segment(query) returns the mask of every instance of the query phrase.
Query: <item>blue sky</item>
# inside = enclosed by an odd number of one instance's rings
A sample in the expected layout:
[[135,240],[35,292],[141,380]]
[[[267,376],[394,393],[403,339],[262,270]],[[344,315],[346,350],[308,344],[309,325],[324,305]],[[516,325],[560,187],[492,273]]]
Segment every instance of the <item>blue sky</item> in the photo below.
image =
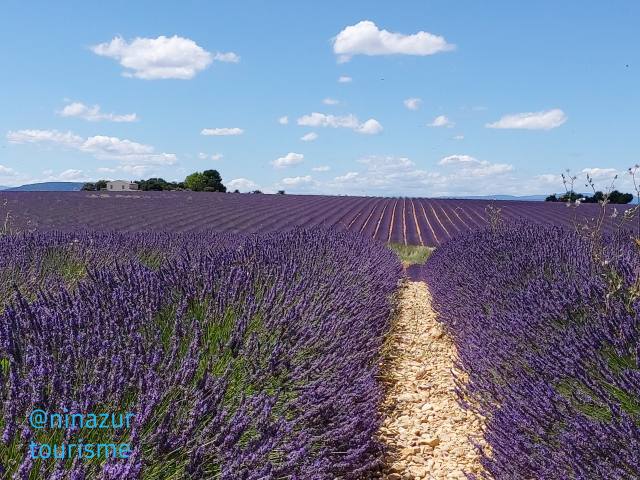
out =
[[[20,2],[11,0],[0,6],[0,106],[0,186],[51,180],[137,179],[157,176],[176,181],[192,171],[217,168],[231,188],[304,193],[429,196],[508,193],[535,194],[562,190],[559,174],[567,168],[582,177],[590,171],[602,187],[614,176],[639,161],[640,63],[637,33],[640,5],[637,1],[594,2],[432,1],[375,2],[366,1],[106,2]],[[629,179],[620,178],[617,185],[627,188]]]

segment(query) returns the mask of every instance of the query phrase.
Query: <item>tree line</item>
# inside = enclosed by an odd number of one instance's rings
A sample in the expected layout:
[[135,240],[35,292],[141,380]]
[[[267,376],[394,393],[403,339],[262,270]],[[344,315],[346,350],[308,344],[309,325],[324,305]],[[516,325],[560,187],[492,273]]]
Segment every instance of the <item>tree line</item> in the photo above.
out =
[[[133,181],[138,185],[138,190],[145,191],[179,191],[183,190],[209,192],[227,192],[227,188],[222,182],[222,178],[220,174],[217,170],[206,170],[202,172],[195,172],[187,176],[184,181],[180,182],[173,181],[169,182],[162,178],[156,177]],[[82,190],[87,191],[98,191],[107,189],[108,180],[99,180],[95,182],[88,182],[83,185]],[[262,194],[261,190],[254,190],[249,193],[256,194]],[[278,190],[276,194],[285,195],[285,190]],[[237,188],[231,193],[241,193]]]
[[[183,182],[170,182],[158,177],[134,181],[138,186],[138,190],[147,191],[170,191],[185,190],[211,192],[226,192],[228,188],[223,184],[221,174],[216,170],[206,170],[202,172],[195,172],[187,176]],[[84,184],[81,190],[92,191],[106,190],[108,180],[99,180],[96,182],[89,182]]]
[[585,195],[570,191],[560,196],[553,194],[545,198],[545,201],[550,202],[574,202],[579,200],[582,203],[600,203],[605,201],[611,204],[627,204],[633,200],[633,194],[627,193],[622,193],[617,190],[613,190],[608,195],[600,191],[596,191],[593,196]]

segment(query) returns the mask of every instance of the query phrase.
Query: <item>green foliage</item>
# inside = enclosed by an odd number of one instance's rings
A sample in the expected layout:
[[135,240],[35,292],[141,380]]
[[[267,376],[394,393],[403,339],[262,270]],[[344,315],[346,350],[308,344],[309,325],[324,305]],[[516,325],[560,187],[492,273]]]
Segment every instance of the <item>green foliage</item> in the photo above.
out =
[[195,172],[186,177],[184,183],[185,187],[193,191],[220,192],[226,192],[226,187],[223,185],[221,176],[217,170],[206,170],[203,172]]
[[613,190],[608,195],[603,193],[602,191],[596,191],[593,196],[586,196],[570,191],[558,197],[555,193],[546,197],[545,201],[550,202],[575,202],[577,199],[584,203],[598,203],[605,202],[612,204],[629,204],[633,199],[633,194],[627,193],[622,193],[617,190]]
[[179,190],[184,188],[184,182],[168,182],[162,178],[157,178],[156,177],[145,180],[136,181],[138,186],[139,190],[146,191],[166,191]]
[[546,198],[545,201],[552,202],[574,202],[578,200],[584,199],[584,195],[579,194],[573,191],[569,191],[559,197],[554,194],[551,195]]
[[166,259],[166,254],[160,250],[152,249],[142,249],[137,252],[138,258],[141,264],[142,264],[153,270],[159,270],[162,265]]
[[187,189],[194,191],[203,191],[207,185],[207,181],[204,175],[200,172],[194,172],[186,177],[185,182],[184,182]]
[[613,204],[626,204],[630,203],[633,199],[633,195],[629,193],[622,193],[616,190],[615,190],[610,193],[608,197],[608,201]]
[[387,246],[395,252],[403,263],[407,265],[420,264],[424,264],[432,252],[433,248],[422,246],[407,245],[395,243],[391,243]]
[[85,183],[81,189],[83,191],[98,191],[106,189],[107,185],[107,180],[99,180],[96,182],[89,182]]

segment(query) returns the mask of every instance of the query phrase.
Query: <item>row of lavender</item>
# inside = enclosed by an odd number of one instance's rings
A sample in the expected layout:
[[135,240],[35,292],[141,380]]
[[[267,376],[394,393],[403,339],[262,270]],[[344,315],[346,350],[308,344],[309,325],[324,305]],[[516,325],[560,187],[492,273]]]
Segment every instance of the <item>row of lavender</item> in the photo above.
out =
[[[0,192],[0,206],[6,201],[6,207],[0,209],[0,217],[4,218],[4,210],[10,214],[17,230],[34,229],[82,229],[140,231],[147,230],[180,232],[213,229],[220,232],[243,233],[280,231],[296,227],[329,226],[360,233],[385,243],[436,246],[461,233],[485,227],[489,223],[487,209],[500,210],[502,218],[513,219],[523,218],[543,224],[570,225],[576,220],[580,221],[599,216],[599,205],[581,205],[577,208],[568,208],[561,203],[503,201],[357,197],[201,193],[187,192],[131,192],[122,194],[87,192]],[[616,222],[608,215],[607,223]],[[619,206],[620,214],[625,207]]]
[[[379,424],[377,408],[381,392],[376,380],[381,343],[389,321],[391,297],[402,272],[395,255],[376,242],[345,232],[296,230],[286,233],[244,237],[221,234],[186,234],[40,233],[0,239],[0,406],[0,476],[24,479],[129,479],[204,478],[241,479],[284,478],[313,479],[366,477],[379,468],[380,448],[373,436]],[[30,427],[26,417],[36,407],[51,412],[133,412],[136,416],[130,428],[101,429],[38,430]],[[29,453],[30,442],[61,444],[82,441],[131,444],[129,459],[33,459]]]
[[505,479],[640,479],[640,299],[640,256],[637,247],[627,235],[609,238],[603,243],[594,243],[561,228],[517,223],[460,236],[436,251],[421,273],[429,284],[437,311],[453,337],[458,348],[460,367],[470,374],[467,386],[460,384],[460,392],[469,408],[476,408],[487,417],[486,439],[490,447],[482,453],[487,478]]

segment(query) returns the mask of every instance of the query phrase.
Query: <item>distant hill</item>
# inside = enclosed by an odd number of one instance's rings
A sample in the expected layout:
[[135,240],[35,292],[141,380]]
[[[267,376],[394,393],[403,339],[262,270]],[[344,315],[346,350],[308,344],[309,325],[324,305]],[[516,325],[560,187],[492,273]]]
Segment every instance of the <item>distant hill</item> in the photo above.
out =
[[3,191],[80,191],[85,182],[44,182],[42,183],[37,183],[24,185],[10,188],[7,188]]
[[5,190],[9,188],[11,187],[4,186],[0,186],[0,190]]

